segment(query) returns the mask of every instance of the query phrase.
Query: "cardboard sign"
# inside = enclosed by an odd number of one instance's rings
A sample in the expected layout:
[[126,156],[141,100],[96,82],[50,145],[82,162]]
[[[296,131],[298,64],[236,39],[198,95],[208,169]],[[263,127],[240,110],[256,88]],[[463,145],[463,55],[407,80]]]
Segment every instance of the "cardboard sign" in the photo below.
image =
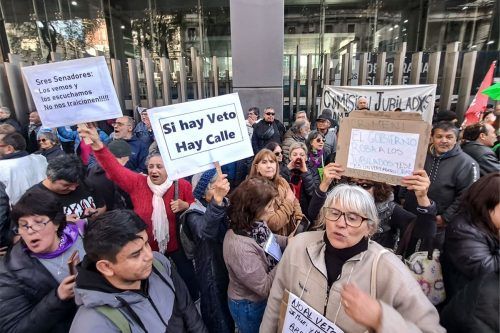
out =
[[385,112],[367,111],[353,111],[348,118],[342,118],[338,140],[336,162],[346,167],[345,176],[382,182],[395,185],[400,183],[402,177],[412,174],[414,170],[423,169],[430,136],[431,125],[423,121],[418,113]]
[[357,101],[361,97],[367,98],[368,102],[368,109],[374,111],[393,111],[398,107],[404,112],[416,112],[421,114],[423,120],[432,123],[432,119],[434,111],[436,88],[435,84],[427,85],[406,85],[384,86],[369,85],[361,86],[325,86],[321,102],[321,110],[326,108],[332,110],[337,119],[347,117],[352,111],[356,110]]
[[202,172],[214,167],[214,162],[225,164],[252,156],[253,152],[247,130],[244,116],[238,94],[231,94],[222,96],[196,101],[149,109],[148,113],[156,140],[170,179],[176,179]]
[[95,121],[106,120],[123,116],[116,94],[104,57],[100,56],[26,67],[21,69],[29,87],[43,126],[51,128]]
[[301,332],[306,333],[343,333],[343,331],[336,325],[289,291],[286,290],[280,308],[280,321],[278,327],[278,332],[287,333],[297,333]]

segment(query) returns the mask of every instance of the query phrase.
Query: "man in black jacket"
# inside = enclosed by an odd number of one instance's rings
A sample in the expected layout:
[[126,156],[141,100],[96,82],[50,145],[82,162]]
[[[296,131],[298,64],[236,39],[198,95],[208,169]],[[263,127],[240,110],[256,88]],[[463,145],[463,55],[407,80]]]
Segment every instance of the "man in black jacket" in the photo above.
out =
[[474,159],[479,165],[481,177],[492,172],[500,171],[500,164],[495,154],[491,148],[494,144],[496,140],[495,128],[491,125],[486,123],[478,123],[466,127],[463,134],[463,139],[467,141],[462,146],[462,150]]
[[[431,183],[428,192],[428,197],[437,204],[437,212],[436,221],[438,227],[444,227],[453,217],[456,213],[459,207],[459,199],[462,193],[473,183],[479,179],[479,170],[476,161],[462,151],[459,144],[457,144],[458,134],[458,130],[452,122],[440,122],[433,126],[431,133],[431,143],[426,158],[424,168],[429,176]],[[416,214],[417,212],[416,198],[412,191],[408,191],[406,195],[404,206],[405,209]]]
[[275,142],[281,144],[284,135],[286,131],[285,127],[279,120],[275,119],[275,110],[271,107],[267,107],[264,111],[264,116],[263,120],[254,124],[253,127],[254,129],[252,137],[252,146],[255,154],[263,148],[270,142]]
[[73,321],[70,332],[75,333],[106,332],[120,332],[122,326],[128,326],[131,332],[207,332],[199,314],[190,298],[187,288],[177,272],[172,268],[168,259],[159,253],[153,253],[149,245],[146,230],[147,225],[131,210],[116,210],[104,214],[88,224],[83,241],[86,255],[78,269],[75,292],[75,301],[80,307]]

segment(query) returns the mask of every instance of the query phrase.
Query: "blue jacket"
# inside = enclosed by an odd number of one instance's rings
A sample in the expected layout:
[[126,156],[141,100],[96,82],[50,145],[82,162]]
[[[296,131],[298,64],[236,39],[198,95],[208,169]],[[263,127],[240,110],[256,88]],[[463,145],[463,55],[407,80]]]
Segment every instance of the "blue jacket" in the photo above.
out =
[[[81,141],[80,137],[78,134],[77,130],[68,130],[64,127],[58,127],[57,129],[58,135],[62,138],[66,140],[74,141],[74,149],[75,153],[76,153]],[[97,129],[101,141],[106,144],[109,140],[109,138],[107,134],[103,131],[99,129]]]
[[142,140],[134,136],[129,139],[124,139],[130,146],[132,152],[128,162],[124,165],[129,169],[138,172],[147,173],[146,160],[149,152],[148,150],[149,146]]

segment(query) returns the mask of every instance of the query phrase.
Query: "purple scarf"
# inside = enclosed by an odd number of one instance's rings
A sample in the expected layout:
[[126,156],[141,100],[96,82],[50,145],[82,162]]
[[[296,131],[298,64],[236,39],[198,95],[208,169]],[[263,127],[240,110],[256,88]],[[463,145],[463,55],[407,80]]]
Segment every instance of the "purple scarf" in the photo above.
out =
[[309,161],[311,166],[317,169],[318,168],[322,167],[323,150],[314,151],[314,150],[310,152],[309,153]]
[[68,223],[64,229],[59,246],[55,251],[47,253],[33,253],[34,256],[41,259],[51,259],[55,258],[59,256],[66,251],[75,243],[78,238],[79,234],[79,228],[77,224],[72,223]]

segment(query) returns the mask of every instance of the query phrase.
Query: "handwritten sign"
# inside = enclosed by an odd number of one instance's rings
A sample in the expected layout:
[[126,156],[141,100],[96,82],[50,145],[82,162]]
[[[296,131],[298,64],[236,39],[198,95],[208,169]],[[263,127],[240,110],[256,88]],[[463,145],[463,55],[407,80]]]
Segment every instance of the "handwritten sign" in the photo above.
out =
[[120,117],[122,113],[105,59],[101,56],[25,67],[21,68],[32,95],[43,125],[51,128]]
[[341,329],[292,293],[288,293],[288,304],[283,324],[282,333],[344,333]]
[[402,177],[412,174],[414,170],[423,169],[430,135],[431,125],[422,120],[418,113],[362,111],[355,111],[347,118],[342,118],[338,140],[336,162],[346,167],[345,176],[362,179],[366,179],[395,185],[400,183]]
[[364,97],[368,100],[368,109],[372,111],[393,111],[398,107],[404,112],[416,112],[421,114],[423,120],[431,123],[434,110],[436,87],[435,83],[427,85],[405,85],[383,86],[373,86],[369,85],[361,86],[325,86],[321,102],[321,109],[330,108],[338,118],[348,117],[349,113],[355,110],[359,98]]
[[392,132],[358,129],[352,129],[347,166],[349,168],[385,173],[402,177],[409,175],[413,172],[415,165],[415,161],[419,139],[419,134],[413,133]]
[[227,164],[253,155],[251,144],[246,128],[245,120],[238,94],[231,94],[207,99],[150,109],[148,111],[155,137],[170,178],[177,179],[213,168],[213,163]]

